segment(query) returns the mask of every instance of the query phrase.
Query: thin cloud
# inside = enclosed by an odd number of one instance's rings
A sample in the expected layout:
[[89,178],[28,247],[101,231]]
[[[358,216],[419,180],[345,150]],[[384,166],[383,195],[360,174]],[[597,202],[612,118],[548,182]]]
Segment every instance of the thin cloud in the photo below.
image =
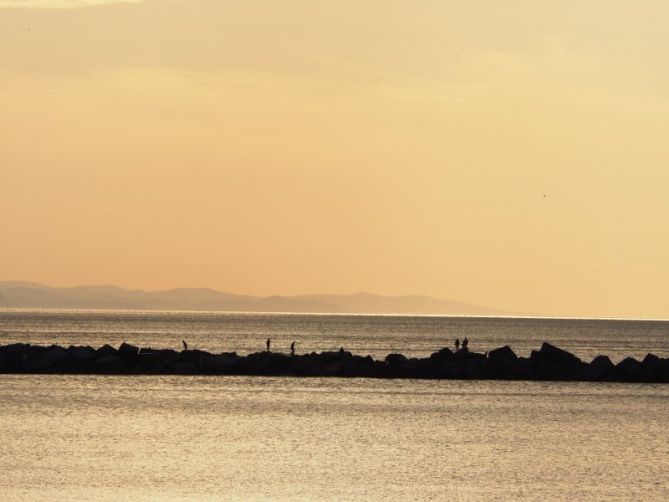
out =
[[74,8],[109,4],[116,3],[141,3],[143,0],[0,0],[0,8],[57,8]]

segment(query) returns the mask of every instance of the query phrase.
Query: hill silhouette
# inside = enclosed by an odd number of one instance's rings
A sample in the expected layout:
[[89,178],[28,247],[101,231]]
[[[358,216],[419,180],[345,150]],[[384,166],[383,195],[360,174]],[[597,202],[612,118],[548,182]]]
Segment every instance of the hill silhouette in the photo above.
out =
[[323,294],[292,296],[271,296],[263,297],[231,294],[206,288],[183,288],[155,291],[133,290],[107,285],[88,285],[72,287],[51,287],[36,283],[0,281],[0,307],[20,308],[143,309],[205,310],[263,312],[344,313],[478,315],[495,315],[503,312],[481,306],[417,295],[401,296],[386,296],[364,293],[345,295],[331,295]]

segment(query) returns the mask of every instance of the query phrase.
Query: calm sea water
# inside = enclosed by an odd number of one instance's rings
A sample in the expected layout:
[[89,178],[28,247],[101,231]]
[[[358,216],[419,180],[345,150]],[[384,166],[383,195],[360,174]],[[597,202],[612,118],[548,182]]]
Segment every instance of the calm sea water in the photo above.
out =
[[356,353],[382,358],[391,352],[401,352],[408,355],[425,356],[445,346],[452,346],[454,339],[469,337],[471,350],[483,351],[509,344],[520,355],[528,355],[533,348],[538,349],[543,341],[550,341],[588,361],[598,354],[606,354],[616,361],[628,356],[643,358],[648,351],[669,358],[669,321],[636,321],[602,320],[403,316],[279,314],[193,312],[6,310],[0,309],[0,343],[27,342],[38,344],[82,345],[87,344],[98,346],[107,343],[117,346],[124,341],[146,347],[182,349],[181,340],[186,339],[190,347],[213,351],[233,351],[243,354],[264,350],[266,337],[272,338],[274,350],[288,352],[290,344],[295,339],[298,352],[337,350],[342,346]]
[[[602,500],[669,500],[669,385],[567,383],[266,378],[256,377],[0,375],[0,500]],[[303,351],[332,349],[341,346],[380,357],[394,350],[423,356],[459,337],[468,336],[474,348],[483,350],[509,342],[520,354],[548,339],[586,359],[597,353],[640,356],[649,351],[666,356],[669,351],[666,322],[575,321],[356,316],[320,316],[194,313],[1,311],[0,316],[0,343],[118,344],[122,339],[142,345],[179,347],[182,338],[203,349],[248,352],[262,349],[267,335],[282,347],[295,338]]]
[[0,492],[2,500],[575,500],[669,500],[669,386],[508,382],[403,381],[229,377],[161,377],[29,376],[0,376],[0,433],[3,437],[0,459]]

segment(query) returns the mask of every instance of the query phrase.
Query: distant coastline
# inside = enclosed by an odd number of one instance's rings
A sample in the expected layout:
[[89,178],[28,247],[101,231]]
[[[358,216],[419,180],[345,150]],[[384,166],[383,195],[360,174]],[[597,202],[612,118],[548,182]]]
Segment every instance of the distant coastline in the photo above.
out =
[[510,315],[504,311],[472,304],[417,295],[387,296],[364,293],[345,295],[332,295],[322,294],[291,296],[280,296],[276,295],[264,297],[231,294],[206,288],[185,288],[156,291],[133,290],[112,286],[52,287],[37,283],[4,281],[0,283],[0,308],[29,308],[123,310],[167,310],[266,313],[296,313],[313,314],[330,313],[345,314],[412,315],[495,316]]

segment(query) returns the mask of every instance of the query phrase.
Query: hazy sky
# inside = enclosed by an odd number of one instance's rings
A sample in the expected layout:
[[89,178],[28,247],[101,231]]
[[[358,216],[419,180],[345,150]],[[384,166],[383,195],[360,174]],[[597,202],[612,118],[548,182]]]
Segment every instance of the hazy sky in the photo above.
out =
[[669,5],[666,0],[482,1],[295,1],[157,0],[141,2],[66,0],[0,0],[0,279],[31,280],[52,284],[108,283],[148,289],[206,286],[237,293],[277,294],[373,292],[384,294],[420,293],[510,310],[555,315],[669,317],[669,57]]

